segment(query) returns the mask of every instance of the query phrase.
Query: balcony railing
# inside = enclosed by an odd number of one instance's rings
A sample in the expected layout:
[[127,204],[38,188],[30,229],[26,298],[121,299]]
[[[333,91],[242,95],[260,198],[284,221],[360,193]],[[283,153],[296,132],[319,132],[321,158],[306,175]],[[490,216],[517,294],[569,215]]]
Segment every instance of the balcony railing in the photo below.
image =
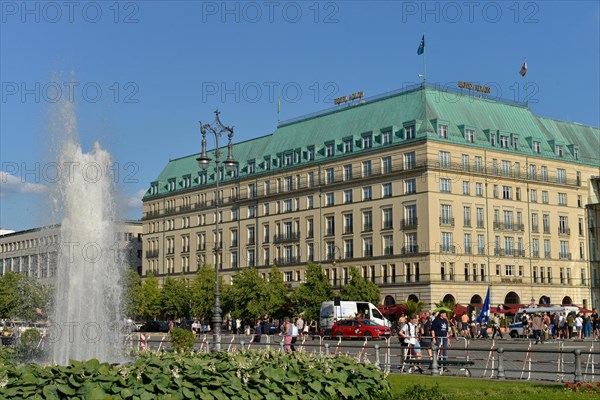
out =
[[440,217],[439,220],[440,225],[445,226],[454,226],[455,224],[455,219],[451,217]]
[[570,235],[571,233],[570,228],[566,227],[563,227],[559,226],[558,229],[558,234],[561,235]]
[[417,245],[411,245],[403,247],[402,246],[401,253],[404,254],[415,254],[419,252],[419,246]]
[[452,245],[453,246],[445,245],[441,245],[440,248],[440,252],[443,253],[449,253],[454,254],[456,251],[456,247]]
[[409,229],[416,228],[418,224],[418,220],[415,216],[415,218],[402,219],[401,222],[401,229]]
[[280,243],[298,241],[300,240],[300,234],[297,232],[289,232],[291,233],[286,233],[273,236],[273,243]]
[[372,225],[363,225],[363,229],[362,232],[371,232],[372,230]]
[[298,264],[301,262],[300,257],[295,256],[293,257],[286,257],[278,259],[277,258],[273,260],[273,263],[279,266],[284,265]]
[[383,224],[382,229],[386,230],[393,229],[393,222],[389,221],[385,221]]
[[562,259],[567,260],[571,260],[571,253],[565,253],[561,252],[560,254],[559,252],[559,258]]
[[146,258],[157,258],[159,255],[159,250],[150,250],[146,251]]

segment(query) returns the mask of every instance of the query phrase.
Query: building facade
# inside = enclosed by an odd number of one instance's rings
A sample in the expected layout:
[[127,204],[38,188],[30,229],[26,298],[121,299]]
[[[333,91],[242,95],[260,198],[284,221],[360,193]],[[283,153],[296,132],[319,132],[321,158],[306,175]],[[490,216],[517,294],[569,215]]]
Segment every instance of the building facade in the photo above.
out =
[[[39,279],[45,283],[51,283],[56,273],[59,257],[68,255],[70,251],[85,251],[72,245],[61,243],[60,224],[14,232],[0,236],[0,276],[9,271],[20,273]],[[125,221],[117,224],[118,230],[115,234],[114,248],[105,249],[140,273],[142,265],[142,247],[141,240],[142,224],[138,221]]]
[[[233,174],[220,171],[220,210],[215,213],[215,168],[203,172],[196,163],[197,154],[170,161],[143,198],[143,275],[192,275],[203,263],[215,265],[214,245],[218,237],[223,254],[220,269],[227,282],[242,268],[257,267],[265,276],[273,264],[278,266],[292,289],[302,282],[307,261],[319,263],[336,289],[348,282],[350,266],[358,266],[363,276],[382,287],[382,303],[395,304],[410,298],[431,304],[444,299],[464,304],[481,303],[490,285],[493,304],[568,303],[592,307],[590,205],[596,202],[591,182],[599,176],[600,129],[536,116],[525,105],[472,97],[426,85],[421,85],[279,124],[275,133],[233,145],[233,153],[240,166]],[[218,235],[215,231],[216,217],[220,223]]]

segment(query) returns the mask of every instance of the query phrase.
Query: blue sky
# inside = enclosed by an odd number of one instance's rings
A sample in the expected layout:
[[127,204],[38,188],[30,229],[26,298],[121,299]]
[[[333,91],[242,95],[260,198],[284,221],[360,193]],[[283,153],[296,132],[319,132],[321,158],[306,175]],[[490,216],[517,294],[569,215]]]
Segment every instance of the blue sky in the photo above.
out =
[[113,155],[124,217],[141,219],[141,196],[169,159],[199,152],[198,120],[210,122],[217,107],[225,124],[235,125],[235,142],[274,132],[278,120],[274,82],[282,86],[281,120],[332,107],[332,98],[363,90],[367,97],[419,81],[418,74],[423,72],[423,57],[415,54],[422,34],[426,34],[427,80],[432,83],[454,84],[459,80],[492,85],[503,98],[523,101],[525,80],[517,74],[526,57],[529,66],[527,78],[533,88],[530,106],[536,114],[600,127],[600,6],[598,1],[464,2],[378,2],[374,1],[274,2],[169,1],[109,2],[39,2],[1,1],[0,78],[2,85],[0,104],[0,229],[20,230],[54,222],[47,201],[52,185],[45,180],[44,164],[52,161],[53,131],[57,117],[55,101],[73,97],[77,114],[79,136],[85,152],[97,141]]

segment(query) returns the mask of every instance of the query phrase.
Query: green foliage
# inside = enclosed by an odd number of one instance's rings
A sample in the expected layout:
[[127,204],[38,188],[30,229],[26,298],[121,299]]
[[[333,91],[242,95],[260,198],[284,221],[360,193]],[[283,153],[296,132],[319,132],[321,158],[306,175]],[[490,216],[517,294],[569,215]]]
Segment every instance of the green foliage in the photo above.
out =
[[4,365],[13,365],[16,363],[17,359],[17,355],[14,347],[10,346],[4,346],[0,345],[0,367]]
[[309,262],[306,271],[306,280],[300,284],[300,287],[293,292],[291,296],[292,303],[296,314],[304,313],[304,320],[308,321],[313,320],[318,320],[320,311],[321,302],[333,300],[334,294],[332,287],[322,270],[320,265]]
[[[190,285],[192,304],[192,313],[193,317],[207,319],[211,319],[213,314],[215,290],[216,274],[215,268],[208,265],[202,265],[192,280]],[[223,284],[219,286],[222,288]]]
[[159,298],[161,290],[160,291],[158,279],[153,274],[149,274],[145,281],[141,285],[139,298],[137,302],[138,303],[137,312],[136,314],[146,320],[151,320],[160,314],[160,305]]
[[343,357],[330,357],[301,353],[288,354],[271,351],[246,351],[237,353],[200,354],[143,354],[133,363],[119,366],[101,363],[94,359],[83,362],[73,361],[67,366],[53,366],[43,367],[35,364],[12,367],[0,366],[0,398],[37,398],[56,399],[60,398],[101,399],[192,399],[225,400],[230,398],[280,400],[311,399],[386,400],[391,399],[391,388],[383,374],[370,364],[361,364],[352,359]]
[[407,300],[402,303],[402,306],[405,307],[406,311],[406,315],[411,316],[415,314],[420,314],[420,313],[426,305],[423,301],[418,300],[420,301]]
[[434,386],[429,386],[417,384],[417,385],[407,387],[401,396],[397,397],[397,399],[408,400],[445,400],[449,398],[440,391],[438,383]]
[[135,270],[128,268],[123,274],[122,278],[123,294],[123,312],[125,316],[135,319],[140,318],[138,305],[142,296],[141,289],[142,291],[142,285],[141,278]]
[[181,353],[187,351],[191,351],[194,345],[195,337],[194,333],[190,330],[178,328],[174,328],[170,333],[170,339],[173,347],[177,353]]
[[341,289],[340,294],[341,300],[346,301],[364,301],[379,305],[381,296],[381,292],[377,285],[370,281],[365,280],[360,273],[358,267],[352,266],[350,269],[350,281]]
[[0,318],[9,319],[19,319],[32,321],[43,317],[36,312],[36,308],[42,309],[46,309],[52,297],[52,291],[50,287],[42,285],[39,281],[32,277],[10,271],[0,277]]
[[15,347],[16,353],[16,358],[19,362],[26,363],[36,358],[38,358],[42,355],[42,351],[38,347],[41,338],[41,334],[37,330],[33,329],[28,329],[22,333],[19,344]]
[[164,281],[163,287],[160,291],[159,298],[161,314],[171,319],[175,319],[189,316],[189,305],[190,297],[188,288],[183,277],[179,278],[172,278],[167,276]]
[[267,288],[265,282],[259,274],[257,268],[243,268],[235,277],[235,281],[231,288],[230,296],[234,303],[234,308],[231,314],[238,319],[255,319],[260,317],[266,313],[266,308],[267,302],[265,297]]
[[269,274],[269,280],[265,284],[265,314],[278,318],[282,317],[285,312],[285,308],[289,305],[288,289],[283,280],[283,273],[275,266],[273,266]]

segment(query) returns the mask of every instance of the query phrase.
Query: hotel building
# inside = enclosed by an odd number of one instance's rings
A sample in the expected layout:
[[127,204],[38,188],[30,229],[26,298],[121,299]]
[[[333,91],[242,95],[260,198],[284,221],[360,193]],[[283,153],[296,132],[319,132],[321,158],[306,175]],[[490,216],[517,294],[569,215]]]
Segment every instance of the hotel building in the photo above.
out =
[[[444,299],[464,304],[481,303],[490,285],[493,304],[570,303],[585,307],[600,306],[600,266],[598,252],[600,216],[600,128],[536,116],[525,104],[482,98],[425,84],[367,99],[353,101],[325,111],[279,123],[275,133],[234,144],[233,155],[240,165],[234,173],[220,172],[220,210],[215,213],[215,164],[205,172],[198,167],[195,154],[169,161],[143,198],[143,275],[170,276],[193,275],[203,263],[215,265],[214,245],[218,237],[222,253],[220,270],[227,284],[241,268],[256,267],[265,276],[273,264],[279,266],[290,289],[300,285],[308,261],[318,263],[336,290],[348,282],[350,266],[358,266],[363,276],[381,287],[383,303],[390,305],[412,298],[431,304]],[[218,234],[215,230],[216,217],[220,222]]]

